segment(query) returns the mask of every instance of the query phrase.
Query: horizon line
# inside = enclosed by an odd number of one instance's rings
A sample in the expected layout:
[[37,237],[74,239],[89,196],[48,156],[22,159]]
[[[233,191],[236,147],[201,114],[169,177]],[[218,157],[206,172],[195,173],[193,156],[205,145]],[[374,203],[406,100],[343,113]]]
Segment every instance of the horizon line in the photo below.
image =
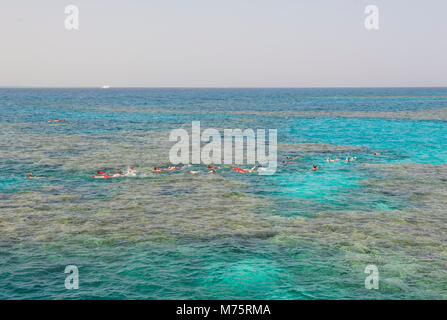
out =
[[108,88],[103,88],[100,86],[0,86],[0,89],[100,89],[104,90],[117,89],[387,89],[426,88],[436,88],[447,89],[447,85],[443,86],[320,86],[305,86],[301,87],[289,86],[258,86],[260,87],[252,86],[178,86],[111,86]]

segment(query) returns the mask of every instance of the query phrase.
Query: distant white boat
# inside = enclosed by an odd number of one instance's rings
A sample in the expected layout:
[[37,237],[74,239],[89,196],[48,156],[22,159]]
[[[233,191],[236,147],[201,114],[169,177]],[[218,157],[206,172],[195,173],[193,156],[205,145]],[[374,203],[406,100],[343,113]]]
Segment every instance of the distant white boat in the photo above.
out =
[[104,85],[100,88],[104,89],[108,89],[111,87],[108,85]]

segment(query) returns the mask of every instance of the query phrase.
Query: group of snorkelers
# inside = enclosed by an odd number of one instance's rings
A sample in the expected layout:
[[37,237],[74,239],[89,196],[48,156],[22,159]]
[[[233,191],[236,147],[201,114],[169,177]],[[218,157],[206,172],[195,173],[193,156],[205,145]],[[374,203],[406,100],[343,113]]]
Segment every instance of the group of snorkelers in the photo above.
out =
[[[343,161],[339,158],[331,159],[330,157],[327,157],[326,162],[334,162]],[[347,162],[351,162],[356,161],[357,157],[346,157],[345,160]]]
[[[118,169],[113,171],[113,173],[108,173],[100,170],[96,171],[96,175],[91,175],[92,178],[99,179],[115,178],[124,177],[136,177],[136,170],[130,167],[124,172]],[[208,169],[207,173],[216,173],[218,169],[232,168],[232,170],[241,173],[251,173],[256,172],[260,165],[256,165],[250,169],[246,169],[240,168],[236,166],[229,166],[219,167],[208,165]],[[153,171],[157,172],[174,171],[178,171],[186,169],[188,166],[181,164],[177,165],[170,165],[166,168],[158,167],[154,167]],[[28,179],[43,179],[46,177],[35,177],[32,173],[28,173]],[[326,160],[328,162],[337,162],[342,160],[338,158],[332,159],[328,156]],[[356,161],[357,157],[346,157],[344,161],[349,162]],[[295,160],[301,158],[300,156],[292,156],[294,157],[287,156],[286,159],[289,160]],[[318,171],[319,167],[315,164],[313,164],[312,168],[308,169],[310,171]],[[192,174],[197,174],[201,172],[197,170],[189,170],[188,172]],[[284,160],[282,163],[283,164],[297,163]],[[374,151],[373,155],[377,156],[381,154]],[[65,118],[63,121],[65,122]]]
[[[300,156],[296,156],[292,157],[288,156],[285,158],[287,159],[282,161],[282,164],[287,165],[285,164],[297,163],[295,162],[291,162],[287,160],[293,160],[301,158]],[[331,157],[327,157],[326,162],[335,162],[342,161],[342,159],[338,158],[332,159]],[[346,157],[344,161],[348,162],[352,162],[357,160],[357,157]],[[314,163],[311,169],[307,169],[310,171],[318,171],[319,169],[319,167],[315,164]],[[376,156],[382,155],[380,153],[376,152],[374,152],[373,155]],[[303,171],[308,171],[306,170],[300,170]]]
[[[260,166],[256,165],[250,169],[246,169],[240,168],[236,166],[232,166],[217,167],[212,165],[208,165],[207,168],[208,169],[207,173],[215,173],[220,169],[232,168],[234,171],[242,173],[250,173],[255,172],[255,170]],[[188,167],[185,165],[171,165],[165,168],[158,167],[154,167],[153,171],[157,172],[172,171],[178,171],[186,169]],[[188,173],[195,174],[197,174],[201,172],[198,170],[188,170]]]
[[[220,169],[225,169],[229,168],[236,172],[241,173],[252,173],[260,171],[263,169],[261,165],[256,165],[249,169],[245,169],[235,166],[229,166],[217,167],[212,165],[208,165],[207,168],[208,169],[207,173],[216,173]],[[164,168],[158,167],[154,167],[153,171],[157,172],[174,171],[182,170],[188,167],[184,165],[171,165]],[[308,171],[316,171],[320,168],[314,164]],[[286,157],[287,160],[293,160],[301,158],[299,155],[295,157]],[[188,172],[192,174],[197,174],[201,172],[197,170],[189,170]],[[297,162],[287,162],[284,159],[283,164],[295,163]]]
[[[108,173],[100,170],[96,171],[96,175],[91,175],[92,178],[99,179],[113,178],[124,177],[135,177],[137,172],[136,170],[130,167],[129,166],[125,172],[124,172],[120,170],[116,170],[115,169],[113,173]],[[28,173],[28,178],[31,179],[45,179],[46,177],[39,176],[35,176],[31,173]]]
[[[342,161],[342,159],[338,158],[338,157],[334,159],[331,159],[331,157],[327,157],[326,161],[329,162],[335,162]],[[344,161],[348,162],[352,162],[357,160],[357,157],[346,157]],[[381,155],[380,153],[376,152],[373,153],[374,156],[378,156]]]

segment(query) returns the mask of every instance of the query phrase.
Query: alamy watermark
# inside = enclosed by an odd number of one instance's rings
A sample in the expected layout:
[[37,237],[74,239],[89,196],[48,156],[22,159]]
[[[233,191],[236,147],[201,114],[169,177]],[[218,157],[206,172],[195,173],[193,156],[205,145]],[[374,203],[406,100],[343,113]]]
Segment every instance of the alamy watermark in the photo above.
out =
[[69,5],[65,7],[65,14],[67,15],[64,22],[64,25],[67,30],[79,30],[79,8],[75,5]]
[[78,289],[79,289],[79,271],[77,266],[73,265],[67,265],[65,269],[64,273],[69,274],[65,279],[65,288],[69,290]]
[[[66,5],[64,12],[66,16],[65,18],[64,25],[67,30],[79,30],[79,7],[75,5]],[[364,14],[368,15],[365,18],[364,23],[364,27],[368,30],[379,30],[379,10],[378,6],[374,5],[369,5],[365,7]]]
[[367,30],[379,30],[379,8],[375,5],[369,5],[365,8],[364,13],[367,14],[367,15],[364,22],[364,25]]
[[[169,140],[176,143],[170,150],[169,155],[169,159],[172,164],[205,164],[209,165],[213,164],[240,165],[258,165],[258,173],[262,175],[271,175],[276,172],[277,164],[277,129],[268,129],[268,144],[265,129],[246,129],[242,131],[241,129],[224,129],[223,134],[216,129],[212,128],[206,128],[202,133],[200,126],[200,121],[192,121],[191,136],[188,131],[184,129],[176,129],[171,131]],[[268,146],[268,155],[266,153]]]
[[365,288],[369,290],[373,289],[378,290],[379,288],[379,272],[377,266],[373,265],[369,265],[365,267],[364,273],[369,274],[365,279]]

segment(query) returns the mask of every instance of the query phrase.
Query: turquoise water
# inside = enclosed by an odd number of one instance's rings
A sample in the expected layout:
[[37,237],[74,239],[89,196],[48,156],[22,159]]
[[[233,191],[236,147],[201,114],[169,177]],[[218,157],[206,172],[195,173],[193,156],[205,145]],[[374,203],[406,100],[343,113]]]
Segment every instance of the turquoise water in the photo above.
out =
[[[444,212],[447,202],[447,121],[447,89],[437,88],[412,89],[387,88],[379,89],[0,89],[0,299],[406,299],[447,298],[447,217]],[[180,127],[190,128],[191,121],[201,121],[202,128],[278,129],[278,170],[274,176],[246,175],[222,169],[215,175],[207,175],[205,166],[193,166],[203,173],[192,175],[186,172],[154,173],[151,168],[169,164],[169,131]],[[96,170],[126,169],[129,164],[138,171],[137,177],[97,180],[90,177]],[[365,290],[365,266],[375,263],[380,273],[380,290]],[[66,290],[64,268],[71,263],[79,268],[79,290]],[[354,162],[327,162],[326,157],[343,158],[358,157]],[[288,156],[301,156],[292,163],[280,164]],[[30,180],[25,176],[29,172],[47,179]],[[67,119],[66,123],[48,124],[48,119]],[[316,172],[307,171],[314,162],[321,168]]]

